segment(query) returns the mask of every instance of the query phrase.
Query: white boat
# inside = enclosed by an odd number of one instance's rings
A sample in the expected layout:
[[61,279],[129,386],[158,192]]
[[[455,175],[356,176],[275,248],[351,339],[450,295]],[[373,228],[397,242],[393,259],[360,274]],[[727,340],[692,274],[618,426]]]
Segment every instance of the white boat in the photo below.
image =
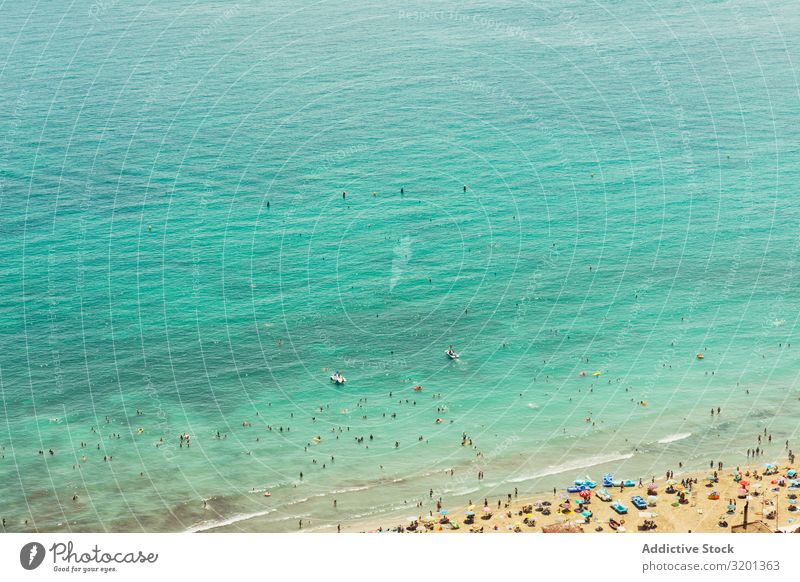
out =
[[345,377],[338,372],[335,372],[332,376],[331,374],[330,380],[336,384],[344,384],[347,380]]
[[445,353],[449,358],[454,360],[459,358],[459,354],[455,352],[455,351],[452,347],[452,346],[445,350]]

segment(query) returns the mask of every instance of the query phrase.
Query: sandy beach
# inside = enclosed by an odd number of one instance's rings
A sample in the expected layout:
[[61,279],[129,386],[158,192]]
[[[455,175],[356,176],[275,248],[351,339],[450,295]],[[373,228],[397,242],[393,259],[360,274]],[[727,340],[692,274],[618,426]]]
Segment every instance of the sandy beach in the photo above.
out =
[[[577,533],[581,532],[614,533],[646,532],[671,533],[747,533],[800,532],[800,511],[797,506],[800,481],[792,463],[786,460],[774,464],[753,462],[749,465],[722,469],[714,467],[705,472],[690,472],[679,475],[666,474],[653,480],[636,482],[630,487],[603,487],[602,481],[587,489],[590,493],[567,493],[566,487],[538,495],[522,498],[512,493],[501,499],[475,499],[470,506],[449,508],[443,503],[437,502],[440,511],[430,510],[408,523],[349,528],[348,531],[422,533]],[[630,500],[638,495],[647,506],[638,510]],[[611,507],[618,500],[628,512],[621,515]],[[607,502],[600,499],[604,491],[612,496]]]

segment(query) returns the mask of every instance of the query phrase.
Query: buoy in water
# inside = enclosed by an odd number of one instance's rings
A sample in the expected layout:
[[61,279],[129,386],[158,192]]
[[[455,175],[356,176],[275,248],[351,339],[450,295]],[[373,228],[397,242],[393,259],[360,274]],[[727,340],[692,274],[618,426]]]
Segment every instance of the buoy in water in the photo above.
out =
[[704,354],[702,353],[698,353],[696,356],[696,358],[700,360],[704,359]]

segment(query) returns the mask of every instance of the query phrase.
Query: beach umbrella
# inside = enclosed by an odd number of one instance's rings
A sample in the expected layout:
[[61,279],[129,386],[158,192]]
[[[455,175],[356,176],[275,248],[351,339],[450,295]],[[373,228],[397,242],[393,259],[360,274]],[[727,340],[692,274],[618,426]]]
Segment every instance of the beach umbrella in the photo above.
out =
[[673,479],[669,479],[666,483],[668,484],[666,485],[671,485],[673,486],[678,484],[678,482],[677,481]]
[[465,515],[468,517],[471,517],[475,515],[476,514],[472,511],[467,511]]
[[750,485],[750,482],[745,480],[743,480],[739,482],[739,485],[743,488],[745,488]]
[[587,510],[586,510],[582,512],[581,511],[581,515],[588,518],[592,516],[592,512]]
[[748,494],[746,493],[748,493],[746,489],[742,488],[738,490],[738,494],[743,496]]
[[474,511],[476,507],[474,504],[470,504],[467,509],[470,511]]
[[444,509],[441,509],[439,513],[443,516],[448,514],[448,510]]
[[483,507],[483,512],[486,513],[491,513],[491,508],[487,505]]
[[585,499],[591,497],[591,492],[588,490],[582,490],[579,494],[580,497]]

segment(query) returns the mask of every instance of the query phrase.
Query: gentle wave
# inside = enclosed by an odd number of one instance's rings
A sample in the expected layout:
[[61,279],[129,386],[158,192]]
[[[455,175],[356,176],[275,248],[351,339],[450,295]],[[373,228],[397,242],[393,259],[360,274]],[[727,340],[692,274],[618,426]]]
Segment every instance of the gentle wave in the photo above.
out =
[[606,455],[600,455],[577,460],[564,464],[556,466],[550,466],[539,472],[506,480],[507,482],[516,483],[532,480],[547,476],[560,474],[566,472],[580,470],[586,468],[611,462],[629,459],[633,457],[633,453],[624,454],[622,453],[614,453]]
[[683,440],[692,436],[692,433],[675,433],[677,434],[670,435],[658,440],[657,443],[662,444],[666,444],[678,441]]
[[270,509],[262,511],[246,514],[240,514],[227,518],[219,520],[214,520],[206,521],[191,527],[185,530],[185,533],[197,533],[210,530],[216,528],[234,524],[243,521],[264,516],[277,510],[275,509]]

